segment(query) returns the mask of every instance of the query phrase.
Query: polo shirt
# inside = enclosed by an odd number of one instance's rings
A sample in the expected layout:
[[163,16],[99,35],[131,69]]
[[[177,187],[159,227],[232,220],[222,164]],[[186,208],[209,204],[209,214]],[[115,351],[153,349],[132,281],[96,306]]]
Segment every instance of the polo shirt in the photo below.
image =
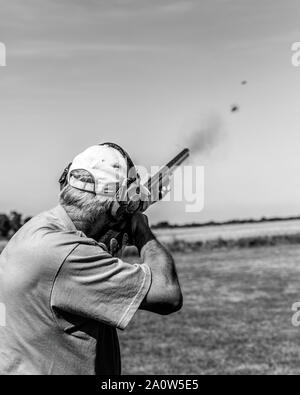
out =
[[6,325],[0,328],[0,374],[79,375],[109,374],[120,375],[121,369],[119,343],[116,328],[125,329],[137,310],[149,290],[151,283],[151,270],[146,264],[131,264],[111,256],[104,245],[88,237],[77,229],[61,205],[49,211],[38,215],[22,227],[10,241],[0,256],[0,301],[6,308]]

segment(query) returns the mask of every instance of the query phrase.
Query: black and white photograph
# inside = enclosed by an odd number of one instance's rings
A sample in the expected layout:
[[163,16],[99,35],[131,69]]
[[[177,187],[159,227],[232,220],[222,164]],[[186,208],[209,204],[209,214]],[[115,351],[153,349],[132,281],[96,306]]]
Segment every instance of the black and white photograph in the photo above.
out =
[[86,392],[113,391],[201,391],[203,376],[300,375],[300,2],[295,0],[0,0],[0,320],[0,376],[75,376],[74,389],[88,375]]

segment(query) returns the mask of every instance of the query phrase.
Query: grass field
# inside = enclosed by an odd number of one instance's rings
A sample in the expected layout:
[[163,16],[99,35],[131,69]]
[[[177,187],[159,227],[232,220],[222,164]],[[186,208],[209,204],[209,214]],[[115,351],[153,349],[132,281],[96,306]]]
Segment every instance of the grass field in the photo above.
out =
[[169,317],[161,317],[147,312],[139,312],[125,331],[120,333],[120,338],[123,361],[123,374],[283,374],[300,374],[300,328],[293,327],[291,323],[292,314],[291,307],[295,302],[300,302],[300,246],[285,246],[244,249],[228,249],[185,254],[175,254],[185,299],[184,307],[181,312]]

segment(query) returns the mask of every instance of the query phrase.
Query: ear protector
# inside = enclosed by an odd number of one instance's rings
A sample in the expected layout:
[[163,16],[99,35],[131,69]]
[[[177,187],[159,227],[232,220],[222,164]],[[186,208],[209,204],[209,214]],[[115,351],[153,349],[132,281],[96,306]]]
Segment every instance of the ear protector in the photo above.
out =
[[[111,147],[119,152],[126,159],[127,167],[127,177],[117,190],[115,195],[111,200],[112,202],[110,210],[113,217],[118,217],[122,215],[131,215],[137,211],[144,212],[150,205],[151,195],[149,191],[145,186],[141,184],[141,180],[136,168],[135,167],[133,162],[127,152],[120,146],[114,143],[107,142],[99,145]],[[69,182],[69,173],[72,163],[70,163],[64,170],[59,180],[61,191]]]

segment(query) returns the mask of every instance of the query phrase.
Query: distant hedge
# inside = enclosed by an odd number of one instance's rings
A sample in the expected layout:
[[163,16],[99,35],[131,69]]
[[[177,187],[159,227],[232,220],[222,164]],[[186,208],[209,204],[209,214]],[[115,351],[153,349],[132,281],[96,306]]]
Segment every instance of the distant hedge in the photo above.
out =
[[15,211],[12,211],[9,215],[5,214],[0,214],[0,238],[9,238],[13,236],[23,225],[31,219],[31,217],[23,218],[22,214],[19,213]]
[[220,238],[212,240],[203,241],[189,242],[182,240],[175,240],[172,242],[166,243],[166,247],[173,252],[193,252],[201,250],[210,250],[222,248],[246,248],[259,247],[280,245],[287,244],[300,244],[300,233],[296,233],[298,234],[286,235],[259,236],[236,239],[224,239]]

